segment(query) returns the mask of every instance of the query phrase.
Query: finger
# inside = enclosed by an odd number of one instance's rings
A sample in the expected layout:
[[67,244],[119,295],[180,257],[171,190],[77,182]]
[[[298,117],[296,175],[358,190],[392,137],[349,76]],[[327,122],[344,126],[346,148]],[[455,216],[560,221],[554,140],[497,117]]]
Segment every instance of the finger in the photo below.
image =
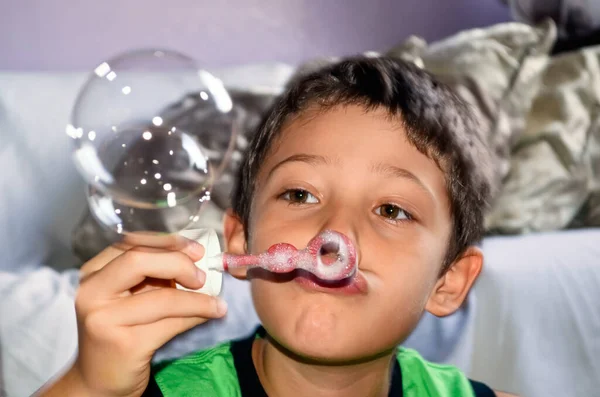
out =
[[107,264],[122,254],[126,251],[132,248],[132,247],[125,244],[117,243],[106,248],[97,255],[85,263],[80,269],[79,277],[81,281],[91,274],[101,269]]
[[135,246],[141,246],[169,250],[181,250],[187,245],[190,240],[178,234],[170,234],[162,235],[150,234],[136,233],[123,236],[122,244],[128,245],[132,247]]
[[190,289],[197,289],[202,287],[206,277],[203,271],[197,268],[191,258],[180,251],[170,252],[148,252],[140,250],[136,247],[122,254],[98,271],[88,277],[86,289],[97,296],[111,297],[130,290],[148,278],[168,280],[173,280]]
[[183,318],[200,317],[208,319],[213,318],[219,318],[225,315],[227,309],[226,305],[222,299],[204,294],[170,288],[162,288],[123,298],[106,308],[112,320],[121,325],[128,326],[154,323],[166,318]]
[[231,268],[227,270],[228,273],[237,279],[242,280],[246,280],[247,278],[247,273],[248,269],[245,267],[240,267],[238,268]]
[[137,294],[157,289],[168,288],[176,288],[176,283],[172,280],[163,280],[159,279],[147,278],[146,280],[134,287],[130,289],[131,294]]
[[156,246],[148,245],[144,246],[143,242],[150,243],[154,241],[141,238],[137,238],[129,236],[125,236],[122,240],[114,243],[106,248],[93,258],[84,264],[81,269],[88,273],[99,270],[107,264],[125,252],[137,246],[143,247],[150,252],[154,251],[157,252],[161,250],[178,250],[186,248],[187,244],[184,238],[178,239],[165,237],[165,240],[155,240]]
[[[182,236],[174,235],[176,236],[167,236],[162,239],[151,240],[129,236],[126,236],[123,240],[112,245],[103,250],[100,254],[93,258],[84,265],[98,270],[111,261],[120,255],[129,250],[136,247],[149,252],[172,251],[180,251],[187,254],[193,260],[198,261],[203,258],[205,250],[203,246],[194,240],[188,239]],[[155,245],[144,245],[143,243],[155,243]]]
[[[160,236],[160,238],[150,239],[141,237],[127,236],[121,241],[114,244],[106,248],[99,254],[84,264],[80,270],[80,279],[84,278],[90,274],[101,269],[107,264],[125,252],[132,249],[137,246],[141,250],[149,252],[172,251],[180,251],[189,256],[193,261],[199,261],[204,255],[205,250],[203,246],[194,240],[188,239],[182,236],[174,235],[172,236]],[[141,243],[153,243],[156,245],[145,245]]]
[[148,341],[145,347],[146,350],[153,353],[177,335],[189,330],[208,321],[206,318],[194,317],[183,318],[166,318],[152,324],[140,325],[135,328],[139,328],[139,332],[138,337],[140,341]]

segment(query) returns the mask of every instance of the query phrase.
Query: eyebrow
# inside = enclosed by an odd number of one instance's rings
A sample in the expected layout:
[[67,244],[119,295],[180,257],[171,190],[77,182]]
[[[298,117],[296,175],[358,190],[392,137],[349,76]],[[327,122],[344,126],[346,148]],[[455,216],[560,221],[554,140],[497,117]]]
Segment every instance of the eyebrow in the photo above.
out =
[[379,174],[386,177],[407,179],[415,183],[425,192],[433,198],[433,194],[429,188],[414,174],[406,169],[389,164],[383,163],[376,163],[371,166],[371,170],[375,173]]
[[270,171],[267,177],[267,180],[272,176],[277,169],[286,164],[294,162],[302,162],[311,165],[328,165],[333,163],[332,159],[324,156],[301,153],[302,154],[295,154],[288,157],[276,164]]
[[[406,169],[389,164],[383,163],[375,163],[371,165],[371,171],[385,177],[406,179],[411,181],[417,185],[432,198],[434,198],[433,194],[429,188],[414,174]],[[269,172],[267,176],[267,180],[270,179],[277,169],[288,163],[299,162],[305,163],[311,165],[329,165],[335,162],[331,158],[319,155],[301,153],[289,156],[275,165]]]

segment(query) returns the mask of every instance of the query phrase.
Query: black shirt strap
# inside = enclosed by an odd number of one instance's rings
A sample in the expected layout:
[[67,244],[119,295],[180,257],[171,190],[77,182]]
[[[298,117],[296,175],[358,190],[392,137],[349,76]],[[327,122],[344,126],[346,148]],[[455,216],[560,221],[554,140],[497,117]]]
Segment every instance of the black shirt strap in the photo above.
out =
[[164,397],[164,396],[157,383],[156,382],[155,378],[153,373],[151,373],[149,384],[144,392],[141,397]]
[[473,389],[474,393],[476,397],[496,397],[496,395],[493,390],[486,385],[482,383],[468,379]]
[[242,397],[268,397],[264,389],[261,384],[252,359],[252,348],[257,333],[260,337],[264,337],[265,333],[265,329],[261,327],[248,338],[241,340],[232,342],[230,348],[236,370]]
[[392,371],[391,382],[388,397],[403,397],[402,376],[402,372],[399,363],[398,359],[394,358],[394,362]]

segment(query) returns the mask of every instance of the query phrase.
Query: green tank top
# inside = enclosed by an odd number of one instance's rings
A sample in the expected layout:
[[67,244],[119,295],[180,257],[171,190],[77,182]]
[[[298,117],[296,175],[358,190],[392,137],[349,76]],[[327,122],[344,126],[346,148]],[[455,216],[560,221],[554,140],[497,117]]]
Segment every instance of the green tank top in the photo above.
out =
[[[153,368],[154,379],[164,397],[190,397],[195,396],[228,397],[256,396],[265,395],[252,363],[251,350],[252,341],[258,336],[253,336],[244,341],[224,343],[214,348],[196,353],[180,359],[159,364]],[[401,375],[392,377],[392,382],[400,383],[391,388],[398,391],[391,394],[395,397],[422,397],[426,396],[445,397],[476,397],[470,382],[461,371],[453,366],[436,364],[424,360],[415,350],[400,348],[397,353],[398,371]],[[246,378],[254,376],[250,381],[238,378],[238,370]],[[242,361],[245,369],[240,368]]]

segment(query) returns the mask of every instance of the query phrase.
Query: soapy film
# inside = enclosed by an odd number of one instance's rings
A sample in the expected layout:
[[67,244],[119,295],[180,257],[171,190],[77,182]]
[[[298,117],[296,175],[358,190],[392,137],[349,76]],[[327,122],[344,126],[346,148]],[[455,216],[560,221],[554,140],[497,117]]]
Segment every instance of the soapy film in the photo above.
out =
[[207,263],[210,269],[222,271],[238,268],[261,268],[274,273],[287,273],[300,269],[311,273],[316,277],[325,281],[339,281],[355,276],[357,265],[357,256],[354,246],[348,237],[338,232],[326,230],[311,240],[305,249],[298,250],[291,244],[281,243],[273,245],[266,252],[256,255],[234,255],[225,253],[208,259]]

